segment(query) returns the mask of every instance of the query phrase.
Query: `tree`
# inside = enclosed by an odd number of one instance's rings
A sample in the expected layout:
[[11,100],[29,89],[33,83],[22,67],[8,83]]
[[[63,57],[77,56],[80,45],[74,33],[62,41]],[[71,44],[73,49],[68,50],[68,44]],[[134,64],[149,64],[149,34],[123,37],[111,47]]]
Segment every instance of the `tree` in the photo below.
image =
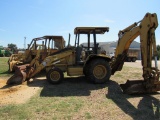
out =
[[17,48],[16,44],[11,44],[13,43],[9,44],[8,43],[8,48],[10,48],[10,49],[13,53],[17,52]]
[[157,45],[157,51],[160,51],[160,45]]
[[157,45],[157,49],[158,59],[160,58],[160,45]]

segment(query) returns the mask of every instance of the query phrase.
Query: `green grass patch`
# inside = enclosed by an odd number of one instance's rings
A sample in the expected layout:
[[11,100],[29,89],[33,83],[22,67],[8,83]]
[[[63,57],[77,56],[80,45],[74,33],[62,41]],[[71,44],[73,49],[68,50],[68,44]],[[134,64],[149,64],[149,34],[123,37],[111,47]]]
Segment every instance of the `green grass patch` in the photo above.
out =
[[8,61],[9,57],[0,57],[0,77],[8,77],[12,75],[12,73],[11,75],[8,71],[9,69],[8,65]]
[[11,119],[15,120],[18,119],[16,120],[26,119],[30,118],[31,111],[27,111],[27,109],[25,109],[25,105],[8,105],[5,107],[0,107],[0,112],[1,120]]
[[[40,90],[25,103],[17,105],[18,104],[6,105],[0,106],[0,120],[21,120],[25,119],[32,120],[38,119],[45,120],[57,120],[88,119],[93,119],[97,120],[102,119],[102,120],[113,119],[122,120],[120,119],[127,120],[134,119],[138,120],[143,119],[153,119],[157,120],[160,118],[159,101],[159,95],[148,95],[134,96],[123,94],[119,86],[120,83],[124,83],[128,79],[137,78],[141,78],[142,72],[140,68],[133,68],[124,66],[122,70],[116,73],[111,78],[110,82],[103,84],[93,84],[86,82],[85,77],[77,78],[66,78],[61,84],[57,85],[52,85],[46,82],[43,82],[43,85],[40,85]],[[6,57],[1,59],[0,64],[6,64],[6,69],[8,69]],[[2,77],[2,73],[6,71],[3,69],[0,74]],[[30,84],[32,88],[33,87],[39,87],[35,86]]]
[[85,119],[91,119],[92,118],[91,114],[87,112],[86,114],[85,112]]
[[8,62],[7,64],[8,60],[8,57],[0,57],[0,74],[2,74],[8,71]]
[[78,99],[73,97],[62,98],[58,97],[38,97],[38,94],[32,98],[28,103],[19,105],[13,105],[1,106],[0,109],[0,115],[2,119],[13,119],[17,120],[26,119],[63,119],[70,119],[82,108],[85,103],[82,99]]

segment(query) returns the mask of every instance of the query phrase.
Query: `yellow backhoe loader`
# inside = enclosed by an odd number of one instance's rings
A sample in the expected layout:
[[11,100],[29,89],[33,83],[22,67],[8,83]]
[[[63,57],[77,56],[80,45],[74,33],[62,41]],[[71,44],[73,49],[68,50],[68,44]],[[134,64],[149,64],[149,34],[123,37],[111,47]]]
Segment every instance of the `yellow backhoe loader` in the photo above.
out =
[[[109,63],[111,59],[110,58],[110,57],[103,54],[100,54],[100,51],[96,48],[98,48],[98,45],[96,41],[96,35],[99,34],[104,34],[104,33],[109,31],[109,27],[76,27],[74,31],[75,35],[76,35],[75,40],[75,45],[74,47],[70,47],[68,43],[68,47],[58,51],[47,57],[40,63],[37,59],[41,55],[37,55],[30,65],[26,66],[22,66],[16,67],[15,73],[7,82],[7,84],[21,83],[24,81],[29,79],[34,76],[38,73],[43,69],[47,70],[46,71],[46,74],[47,80],[51,83],[55,84],[60,82],[63,80],[64,76],[63,77],[63,72],[68,72],[66,73],[70,76],[76,76],[85,75],[88,80],[93,82],[96,83],[103,83],[109,80],[111,73],[111,71]],[[87,35],[88,39],[88,45],[87,47],[83,47],[80,43],[80,35],[84,36],[82,34]],[[90,35],[93,35],[94,46],[90,45]]]
[[38,50],[41,49],[40,54],[40,60],[43,61],[44,59],[45,58],[50,55],[59,50],[63,49],[65,46],[65,42],[63,37],[61,36],[42,36],[44,37],[40,37],[32,39],[32,40],[30,44],[28,44],[28,48],[26,49],[24,53],[14,54],[11,55],[8,61],[9,69],[10,72],[14,71],[15,67],[18,66],[26,64],[30,64],[30,62],[34,59],[37,54]]
[[[96,42],[96,34],[103,34],[110,29],[107,27],[79,27],[75,28],[74,33],[76,34],[75,47],[70,47],[63,49],[44,59],[44,60],[40,65],[36,60],[31,64],[23,69],[17,68],[17,74],[13,75],[7,82],[7,84],[11,84],[16,83],[17,80],[22,82],[29,79],[39,72],[43,69],[46,69],[46,76],[48,81],[52,83],[60,83],[63,79],[63,72],[67,72],[67,74],[71,76],[74,75],[85,75],[87,79],[95,83],[103,83],[109,80],[111,73],[113,76],[115,72],[121,70],[126,59],[128,50],[130,45],[134,39],[138,36],[140,36],[141,52],[142,58],[143,76],[144,80],[129,81],[125,84],[120,85],[124,93],[130,94],[141,93],[151,93],[155,92],[160,91],[160,86],[159,75],[160,73],[157,64],[157,55],[155,35],[155,31],[158,26],[158,22],[156,14],[147,13],[142,20],[138,22],[131,25],[123,30],[119,31],[119,37],[118,44],[116,48],[115,57],[114,62],[107,56],[103,54],[98,54],[98,45]],[[79,45],[80,34],[86,34],[88,37],[88,44],[87,49]],[[90,46],[90,34],[93,34],[94,46]],[[152,59],[153,55],[155,58],[155,67],[152,66]],[[33,65],[36,64],[36,67]]]

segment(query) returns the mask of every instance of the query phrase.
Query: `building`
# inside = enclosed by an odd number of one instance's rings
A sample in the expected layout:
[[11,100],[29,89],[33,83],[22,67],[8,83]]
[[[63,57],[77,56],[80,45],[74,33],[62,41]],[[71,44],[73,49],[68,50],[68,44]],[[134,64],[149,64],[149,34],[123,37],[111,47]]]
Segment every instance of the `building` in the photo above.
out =
[[[96,42],[100,45],[97,46],[101,48],[101,50],[105,50],[107,55],[113,56],[114,55],[117,44],[118,41],[114,42],[116,41],[111,41],[113,42]],[[135,41],[133,41],[130,46],[129,51],[132,52],[138,52],[138,60],[142,59],[141,58],[140,43]],[[83,46],[87,47],[88,44],[86,43],[82,43]],[[92,48],[94,44],[92,43],[90,45]]]

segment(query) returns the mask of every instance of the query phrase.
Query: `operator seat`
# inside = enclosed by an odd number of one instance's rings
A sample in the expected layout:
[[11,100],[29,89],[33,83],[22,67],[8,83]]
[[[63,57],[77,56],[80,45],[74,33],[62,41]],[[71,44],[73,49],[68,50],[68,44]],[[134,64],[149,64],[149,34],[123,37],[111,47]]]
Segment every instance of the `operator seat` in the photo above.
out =
[[79,46],[77,47],[76,48],[76,64],[81,65],[85,64],[84,63],[80,58],[81,58],[82,49],[83,48]]

